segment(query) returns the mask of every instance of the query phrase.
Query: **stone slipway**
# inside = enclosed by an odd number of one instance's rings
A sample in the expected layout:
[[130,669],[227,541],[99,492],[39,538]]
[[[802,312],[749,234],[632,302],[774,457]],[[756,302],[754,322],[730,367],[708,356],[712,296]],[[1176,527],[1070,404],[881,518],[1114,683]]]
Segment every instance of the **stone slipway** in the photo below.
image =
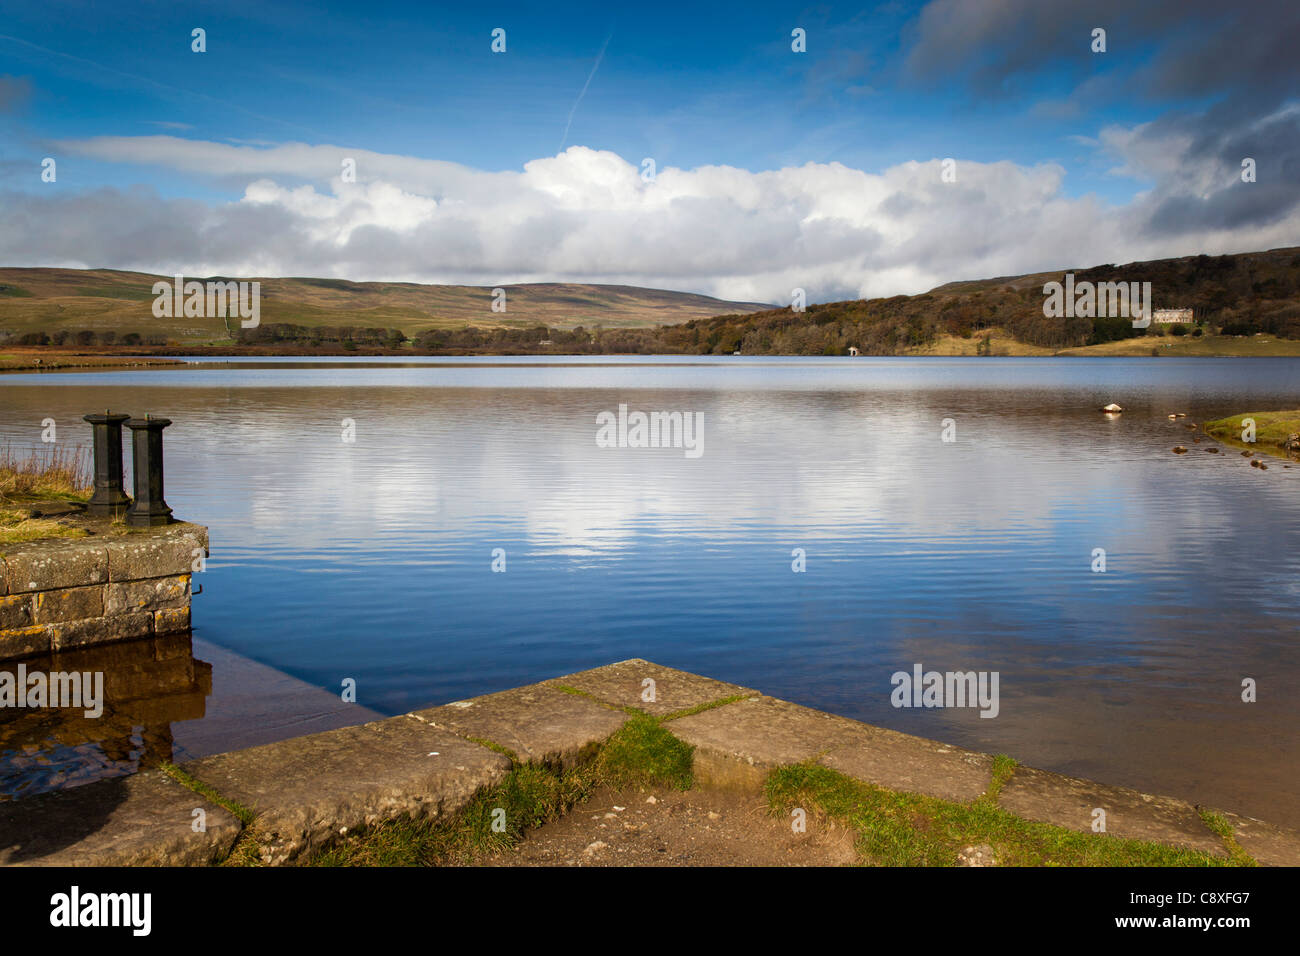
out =
[[255,812],[261,856],[267,864],[282,864],[328,844],[335,836],[365,825],[403,816],[438,819],[449,816],[466,804],[477,792],[498,782],[510,771],[511,760],[492,750],[407,716],[403,716],[211,757],[182,765],[181,769],[226,798]]
[[240,823],[232,814],[160,772],[153,770],[19,801],[0,804],[0,865],[121,866],[193,865],[217,862],[229,853],[240,831]]
[[[735,685],[634,659],[532,685],[390,718],[214,756],[180,765],[185,774],[200,784],[197,792],[156,771],[0,806],[0,864],[196,865],[218,861],[228,854],[243,824],[201,792],[216,793],[227,806],[255,814],[251,834],[265,863],[295,863],[350,829],[399,816],[446,820],[506,775],[515,761],[565,768],[587,759],[636,711],[649,712],[694,749],[696,780],[701,785],[756,791],[772,768],[811,760],[869,784],[965,803],[988,792],[994,770],[991,756],[837,717]],[[1089,833],[1096,807],[1106,810],[1108,834],[1178,845],[1226,857],[1229,851],[1188,802],[1019,767],[1000,789],[999,805],[1024,818]],[[1264,865],[1300,865],[1300,833],[1224,812],[1241,847]],[[205,831],[191,826],[197,809],[207,814]]]

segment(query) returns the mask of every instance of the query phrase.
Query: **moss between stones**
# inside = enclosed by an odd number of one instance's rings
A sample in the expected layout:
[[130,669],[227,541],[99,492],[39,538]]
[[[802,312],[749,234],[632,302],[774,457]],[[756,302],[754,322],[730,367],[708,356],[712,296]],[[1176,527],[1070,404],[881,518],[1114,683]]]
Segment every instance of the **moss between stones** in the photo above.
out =
[[645,712],[633,707],[611,704],[586,691],[559,682],[549,685],[559,691],[570,695],[580,697],[591,701],[609,709],[619,711],[631,715],[639,715]]
[[675,720],[700,713],[733,703],[749,699],[754,695],[748,694],[740,694],[726,697],[720,699],[670,713],[660,718],[665,721]]
[[184,786],[230,812],[241,822],[242,829],[227,857],[220,863],[224,866],[262,866],[258,845],[259,835],[254,811],[238,802],[223,796],[217,791],[170,762],[163,762],[160,767],[163,772]]

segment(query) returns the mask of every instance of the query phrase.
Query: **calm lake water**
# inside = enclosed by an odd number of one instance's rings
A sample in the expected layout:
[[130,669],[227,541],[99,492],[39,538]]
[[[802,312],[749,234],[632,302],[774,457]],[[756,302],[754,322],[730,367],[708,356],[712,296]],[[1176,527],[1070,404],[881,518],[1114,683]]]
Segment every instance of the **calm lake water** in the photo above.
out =
[[[81,414],[105,408],[168,417],[166,496],[177,515],[211,527],[211,556],[194,604],[195,638],[273,668],[337,698],[342,680],[356,679],[359,703],[384,715],[492,691],[637,656],[880,725],[1015,757],[1028,764],[1216,805],[1300,826],[1300,658],[1295,637],[1300,596],[1300,465],[1256,470],[1234,450],[1207,455],[1184,424],[1243,411],[1300,407],[1300,361],[1285,359],[729,359],[473,359],[201,362],[180,369],[0,375],[0,442],[38,446],[42,418],[57,419],[61,441],[89,443]],[[1000,715],[982,720],[975,709],[894,709],[890,675],[920,663],[925,669],[1000,672]],[[596,447],[598,413],[629,409],[703,413],[703,450]],[[169,724],[179,755],[223,749],[192,717]],[[1241,702],[1242,678],[1258,681],[1258,702]],[[1092,572],[1095,548],[1106,549],[1106,573]],[[791,571],[795,548],[806,552],[806,573]],[[506,552],[506,573],[491,571],[496,548]],[[1127,409],[1115,418],[1096,410],[1113,400]],[[955,421],[955,442],[942,442],[943,419]],[[355,422],[355,442],[343,442],[343,420]]]

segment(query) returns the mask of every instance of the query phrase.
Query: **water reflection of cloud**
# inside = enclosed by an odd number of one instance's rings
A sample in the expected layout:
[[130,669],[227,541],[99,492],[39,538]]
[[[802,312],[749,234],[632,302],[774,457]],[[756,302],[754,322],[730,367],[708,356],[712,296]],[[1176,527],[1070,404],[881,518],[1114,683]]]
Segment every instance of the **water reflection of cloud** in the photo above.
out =
[[[168,414],[168,500],[179,514],[212,526],[212,585],[198,601],[198,619],[218,638],[325,685],[341,666],[363,674],[391,708],[407,696],[491,690],[623,656],[657,657],[849,715],[1034,758],[1036,732],[1063,758],[1122,780],[1234,773],[1255,732],[1272,739],[1295,724],[1295,704],[1270,696],[1274,709],[1219,735],[1222,753],[1195,748],[1215,714],[1186,697],[1246,672],[1293,682],[1292,626],[1300,578],[1298,469],[1253,470],[1239,455],[1206,455],[1166,413],[1186,410],[1195,420],[1299,398],[1291,365],[1160,363],[902,364],[755,363],[741,368],[639,368],[438,370],[204,373],[221,387],[156,387],[116,373],[65,388],[0,386],[0,436],[22,434],[47,413],[74,423],[87,408],[150,406]],[[919,660],[927,666],[1002,670],[1004,715],[992,722],[943,713],[919,723],[887,707],[888,673]],[[705,457],[687,461],[679,450],[597,449],[595,414],[624,402],[638,409],[704,412]],[[510,575],[489,574],[490,549],[507,548]],[[1109,422],[1095,408],[1115,396],[1130,410]],[[789,550],[807,547],[809,573],[791,574]],[[1127,726],[1149,728],[1129,746],[1109,745]],[[1108,573],[1090,572],[1091,548],[1107,548]],[[357,444],[339,443],[341,418],[357,421]],[[1150,754],[1162,733],[1177,741],[1168,760]],[[943,418],[957,420],[957,443],[939,441]],[[1191,714],[1186,732],[1159,711]],[[248,606],[259,608],[256,634],[245,628]],[[310,654],[303,654],[304,621],[310,622]]]

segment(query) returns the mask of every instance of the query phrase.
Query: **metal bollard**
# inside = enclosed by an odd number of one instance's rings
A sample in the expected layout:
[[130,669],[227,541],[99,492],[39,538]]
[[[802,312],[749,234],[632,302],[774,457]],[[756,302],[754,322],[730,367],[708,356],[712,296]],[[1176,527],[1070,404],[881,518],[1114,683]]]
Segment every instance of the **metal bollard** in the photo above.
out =
[[133,484],[135,499],[125,516],[127,525],[147,527],[171,523],[172,510],[166,505],[163,495],[163,449],[162,430],[172,423],[167,418],[152,418],[147,415],[144,419],[131,419],[125,424],[133,433]]
[[87,514],[117,518],[124,514],[132,500],[124,493],[123,482],[122,423],[131,417],[127,414],[113,414],[107,410],[104,414],[87,414],[83,419],[93,425],[94,493],[87,505]]

